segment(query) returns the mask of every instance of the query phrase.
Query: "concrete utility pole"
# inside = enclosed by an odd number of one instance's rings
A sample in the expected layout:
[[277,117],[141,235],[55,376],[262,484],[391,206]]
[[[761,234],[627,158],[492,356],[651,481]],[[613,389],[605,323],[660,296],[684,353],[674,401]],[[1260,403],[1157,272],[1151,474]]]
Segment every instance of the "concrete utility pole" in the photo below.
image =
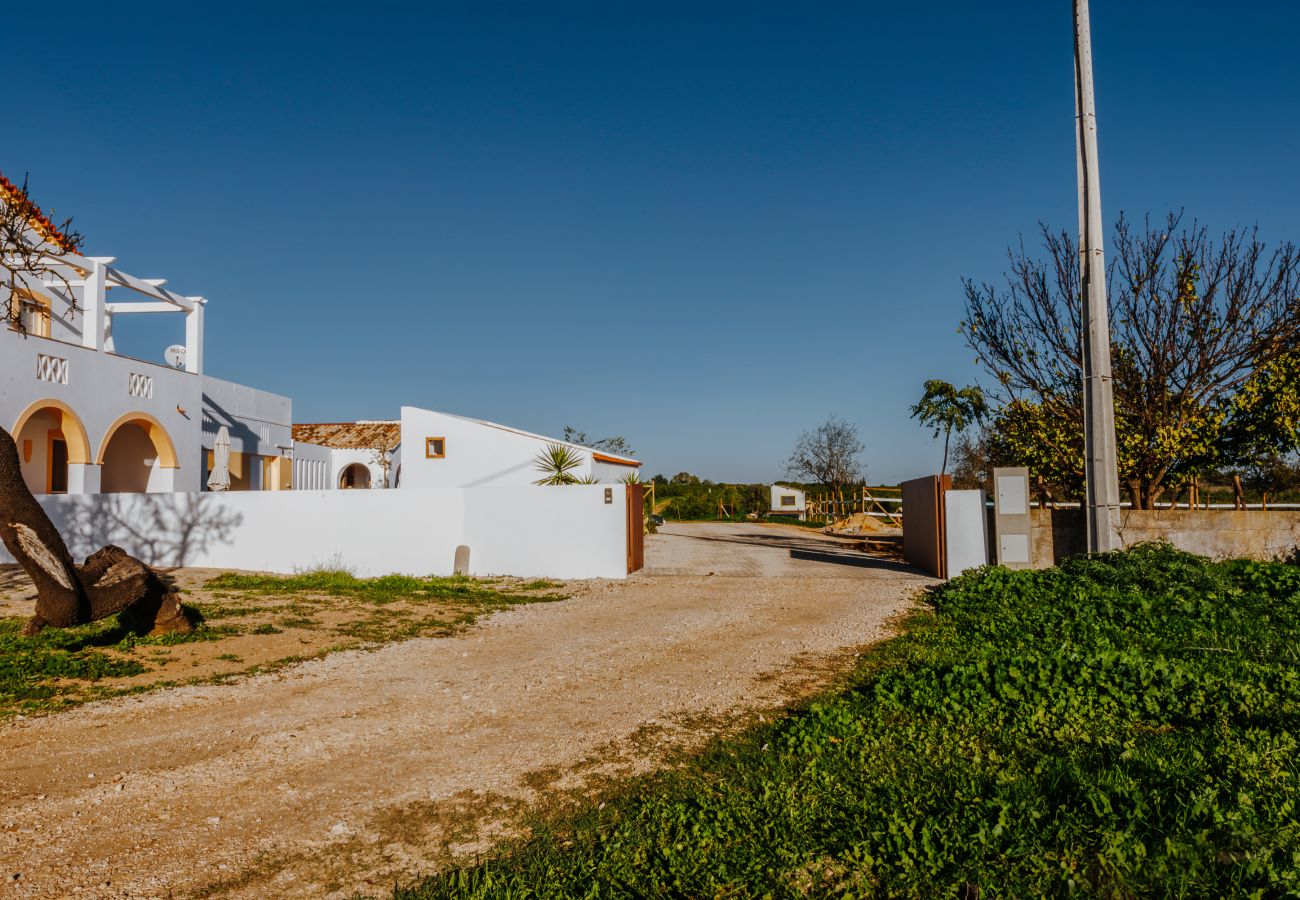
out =
[[1080,233],[1079,244],[1082,304],[1082,346],[1087,536],[1089,552],[1098,553],[1118,549],[1119,496],[1108,312],[1105,282],[1104,236],[1099,184],[1096,116],[1093,82],[1088,0],[1074,0],[1076,129]]

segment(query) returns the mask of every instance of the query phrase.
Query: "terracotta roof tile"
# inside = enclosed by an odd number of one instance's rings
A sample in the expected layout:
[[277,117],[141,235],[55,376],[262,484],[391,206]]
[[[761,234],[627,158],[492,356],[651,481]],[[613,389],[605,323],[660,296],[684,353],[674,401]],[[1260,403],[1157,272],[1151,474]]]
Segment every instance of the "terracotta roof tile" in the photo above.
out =
[[55,225],[27,195],[23,188],[0,174],[0,198],[7,203],[18,205],[20,209],[26,213],[31,227],[47,241],[65,252],[76,251],[76,244]]
[[360,421],[347,423],[293,424],[292,429],[293,441],[338,449],[378,449],[391,450],[400,443],[400,421]]

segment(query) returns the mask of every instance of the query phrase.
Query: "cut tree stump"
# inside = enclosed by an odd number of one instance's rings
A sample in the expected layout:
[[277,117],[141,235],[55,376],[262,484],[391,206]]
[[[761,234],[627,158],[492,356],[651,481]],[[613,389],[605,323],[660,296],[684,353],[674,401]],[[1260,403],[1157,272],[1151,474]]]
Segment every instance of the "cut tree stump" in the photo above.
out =
[[90,556],[82,567],[76,567],[61,536],[23,480],[16,444],[8,431],[0,427],[0,540],[33,580],[37,593],[35,615],[26,624],[23,634],[34,635],[47,626],[64,628],[87,623],[121,613],[134,632],[152,634],[193,631],[194,627],[175,592],[171,592],[155,570],[118,547],[108,545]]

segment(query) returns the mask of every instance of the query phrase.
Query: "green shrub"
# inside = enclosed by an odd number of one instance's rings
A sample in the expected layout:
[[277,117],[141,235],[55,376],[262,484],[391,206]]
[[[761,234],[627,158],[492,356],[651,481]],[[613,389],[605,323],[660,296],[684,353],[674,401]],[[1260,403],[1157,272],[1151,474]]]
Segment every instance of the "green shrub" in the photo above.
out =
[[854,686],[791,717],[718,746],[683,769],[640,781],[599,810],[537,825],[532,839],[507,848],[501,858],[430,880],[399,897],[858,896],[954,897],[978,887],[980,896],[1297,896],[1300,885],[1300,568],[1277,563],[1211,563],[1164,546],[1150,545],[1037,573],[990,568],[962,576],[937,591],[906,633],[866,658]]

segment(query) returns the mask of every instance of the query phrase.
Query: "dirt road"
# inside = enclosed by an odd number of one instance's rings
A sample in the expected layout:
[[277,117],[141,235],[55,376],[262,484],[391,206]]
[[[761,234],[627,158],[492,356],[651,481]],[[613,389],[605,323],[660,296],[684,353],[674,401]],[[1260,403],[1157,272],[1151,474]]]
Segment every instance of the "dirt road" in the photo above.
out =
[[837,545],[791,528],[759,526],[671,526],[648,546],[649,572],[627,582],[573,583],[570,601],[510,609],[459,637],[414,640],[368,652],[342,653],[232,685],[180,688],[0,725],[0,896],[154,897],[205,894],[254,897],[383,894],[398,879],[434,870],[549,792],[652,767],[664,748],[698,742],[738,714],[769,709],[818,686],[850,664],[853,651],[885,635],[886,619],[905,609],[927,580],[894,567],[856,566]]

